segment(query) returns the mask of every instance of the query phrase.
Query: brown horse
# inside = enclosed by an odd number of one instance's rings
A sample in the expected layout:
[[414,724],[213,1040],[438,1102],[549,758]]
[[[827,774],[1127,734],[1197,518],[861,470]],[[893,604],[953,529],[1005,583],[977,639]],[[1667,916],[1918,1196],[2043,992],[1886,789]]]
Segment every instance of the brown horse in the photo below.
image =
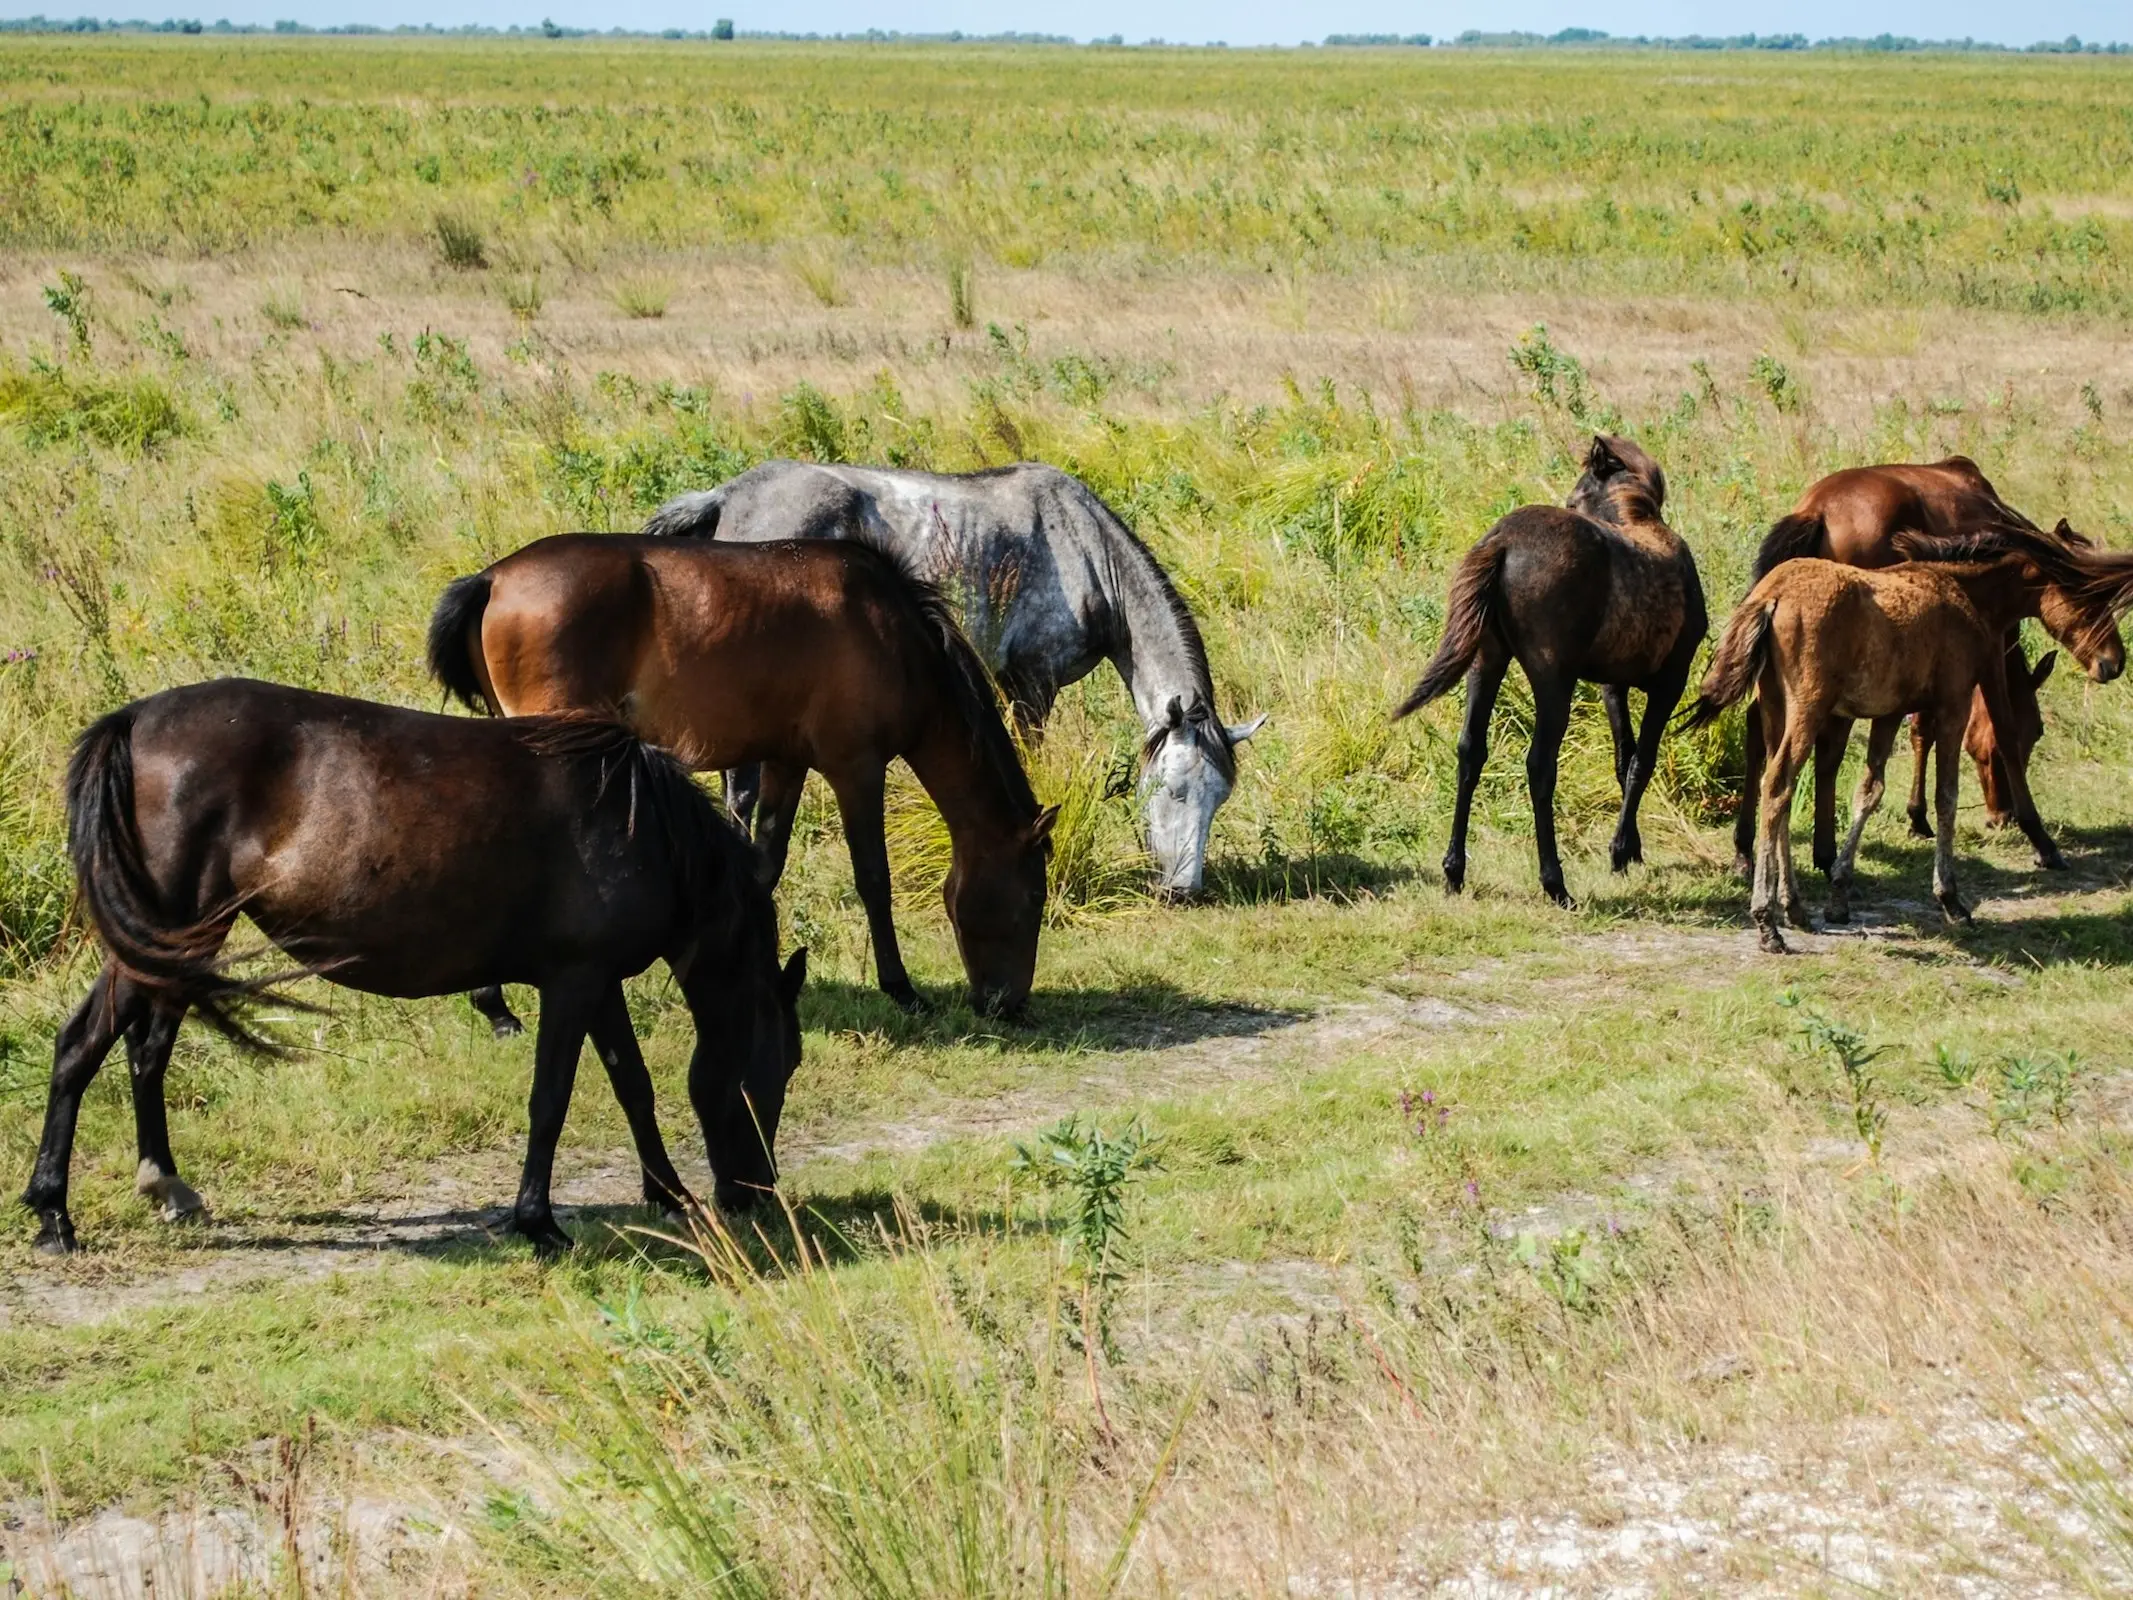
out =
[[[1694,555],[1662,519],[1665,477],[1648,453],[1624,438],[1597,436],[1566,507],[1524,506],[1500,520],[1463,559],[1453,575],[1443,640],[1416,688],[1392,715],[1403,718],[1444,694],[1464,674],[1467,702],[1458,745],[1458,782],[1451,841],[1443,864],[1448,889],[1463,888],[1471,801],[1486,759],[1488,723],[1503,677],[1515,659],[1531,684],[1535,711],[1527,769],[1543,889],[1560,905],[1570,906],[1557,847],[1553,808],[1559,754],[1577,682],[1599,682],[1612,733],[1622,805],[1610,857],[1615,872],[1643,859],[1637,811],[1655,765],[1659,738],[1679,699],[1708,622]],[[1647,694],[1642,726],[1632,742],[1628,695],[1632,688]]]
[[794,1004],[805,970],[804,950],[780,973],[774,908],[743,838],[678,765],[611,722],[555,718],[483,724],[239,679],[158,693],[106,716],[81,735],[67,776],[69,840],[81,896],[109,954],[88,995],[58,1034],[43,1139],[23,1202],[40,1217],[39,1250],[73,1250],[67,1179],[79,1102],[117,1038],[127,1039],[140,1159],[139,1186],[173,1220],[202,1208],[170,1153],[163,1082],[178,1028],[189,1009],[241,1042],[268,1049],[243,1023],[243,1010],[276,982],[230,977],[218,957],[240,910],[297,962],[342,986],[392,997],[432,996],[505,981],[536,984],[542,997],[526,1160],[511,1223],[543,1252],[569,1245],[549,1202],[550,1175],[581,1049],[589,1032],[629,1119],[647,1200],[673,1210],[688,1199],[663,1145],[621,984],[658,958],[668,961],[698,1030],[688,1081],[722,1204],[739,1205],[775,1180],[773,1141],[800,1040]]
[[[884,553],[854,541],[751,544],[569,534],[541,540],[446,589],[432,619],[428,660],[438,680],[472,706],[505,715],[576,709],[615,715],[701,771],[764,763],[756,833],[766,883],[779,880],[807,771],[821,771],[835,792],[884,992],[909,1009],[919,1003],[897,946],[884,832],[884,784],[889,761],[905,758],[941,812],[952,838],[952,865],[943,891],[976,1006],[990,1014],[1020,1011],[1033,980],[1055,809],[1037,804],[980,660],[937,593]],[[500,1028],[511,1026],[499,995],[476,998]]]
[[[1969,921],[1954,878],[1954,825],[1963,728],[1979,692],[2003,747],[2014,731],[2002,642],[2008,628],[2033,609],[2047,586],[2105,613],[2133,597],[2133,562],[2075,550],[2032,530],[2009,530],[1962,540],[1934,540],[1903,533],[1896,540],[1903,563],[1887,569],[1861,569],[1809,557],[1784,561],[1758,583],[1729,622],[1686,722],[1702,726],[1754,689],[1768,755],[1760,798],[1764,833],[1755,865],[1751,910],[1765,951],[1783,952],[1776,902],[1796,927],[1811,926],[1793,873],[1789,814],[1797,774],[1829,730],[1863,717],[1873,722],[1848,839],[1831,864],[1828,921],[1846,923],[1857,848],[1864,826],[1883,796],[1883,771],[1905,712],[1926,721],[1937,749],[1934,894],[1950,922]],[[2006,769],[2015,820],[2043,858],[2054,851],[2031,802],[2021,762]]]
[[[1790,512],[1771,527],[1758,552],[1753,575],[1758,582],[1782,561],[1811,556],[1865,569],[1884,569],[1903,559],[1896,546],[1900,534],[1953,539],[2003,529],[2042,533],[2033,522],[2005,503],[1974,462],[1959,455],[1934,464],[1890,464],[1848,469],[1824,477],[1809,488]],[[2007,757],[2024,766],[2043,729],[2036,693],[2054,664],[2049,654],[2032,669],[2021,650],[2018,623],[2005,639],[2007,680],[2015,737],[2003,750],[1979,697],[1965,725],[1964,742],[1976,766],[1989,817],[1998,825],[2012,820]],[[2073,650],[2096,682],[2110,681],[2124,669],[2124,644],[2107,618],[2100,631],[2061,598],[2048,592],[2040,595],[2038,615],[2052,635]],[[1826,872],[1834,861],[1834,786],[1850,728],[1833,725],[1816,757],[1814,863]],[[1751,716],[1747,726],[1747,786],[1734,824],[1737,869],[1749,870],[1764,752],[1761,721]],[[1909,811],[1914,835],[1929,836],[1924,805],[1924,772],[1933,732],[1921,722],[1914,733],[1914,773]],[[2052,536],[2069,545],[2091,547],[2062,520]],[[2064,865],[2053,851],[2040,865]]]

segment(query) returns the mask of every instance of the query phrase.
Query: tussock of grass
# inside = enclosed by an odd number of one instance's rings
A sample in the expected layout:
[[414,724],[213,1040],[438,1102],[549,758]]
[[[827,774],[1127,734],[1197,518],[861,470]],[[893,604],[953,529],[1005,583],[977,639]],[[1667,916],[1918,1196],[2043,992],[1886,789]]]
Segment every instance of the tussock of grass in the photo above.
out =
[[77,377],[71,371],[39,366],[26,371],[0,364],[0,419],[12,422],[32,444],[48,445],[84,439],[130,454],[141,455],[187,430],[186,416],[167,384],[150,374],[136,374],[113,378]]
[[663,317],[669,308],[673,293],[673,286],[670,280],[654,275],[635,275],[618,280],[610,293],[611,301],[624,315],[633,319],[651,320]]
[[433,219],[431,231],[441,259],[448,267],[462,271],[481,269],[488,265],[487,243],[481,224],[470,216],[456,211],[440,211]]

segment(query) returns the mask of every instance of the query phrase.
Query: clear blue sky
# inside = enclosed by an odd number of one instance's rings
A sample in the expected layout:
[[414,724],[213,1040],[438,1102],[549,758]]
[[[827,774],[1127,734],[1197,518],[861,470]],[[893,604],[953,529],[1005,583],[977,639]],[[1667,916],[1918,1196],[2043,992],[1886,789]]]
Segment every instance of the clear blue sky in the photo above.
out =
[[1332,32],[1425,32],[1442,37],[1470,28],[1551,32],[1567,26],[1597,27],[1618,34],[1715,34],[1799,32],[1813,36],[1891,33],[1938,38],[1967,36],[2020,44],[2072,34],[2103,40],[2133,38],[2133,5],[2126,0],[2040,0],[2024,6],[1985,0],[1744,0],[1721,7],[1702,0],[1319,0],[1301,6],[1285,0],[325,0],[0,0],[0,15],[198,16],[264,23],[284,16],[309,23],[533,24],[546,15],[570,26],[701,29],[729,14],[742,29],[838,32],[877,27],[911,32],[1032,30],[1085,38],[1120,33],[1134,43],[1156,36],[1184,42],[1292,43]]

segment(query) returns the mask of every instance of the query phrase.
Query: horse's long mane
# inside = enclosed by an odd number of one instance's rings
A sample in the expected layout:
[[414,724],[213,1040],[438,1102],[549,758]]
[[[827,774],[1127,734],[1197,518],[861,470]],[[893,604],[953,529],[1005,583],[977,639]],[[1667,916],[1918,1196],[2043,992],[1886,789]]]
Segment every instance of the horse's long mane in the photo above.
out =
[[628,828],[633,837],[640,827],[656,828],[691,922],[719,919],[721,913],[743,914],[749,907],[748,887],[756,885],[751,848],[738,829],[673,755],[638,738],[626,725],[595,713],[554,713],[511,720],[519,741],[535,754],[577,766],[588,783],[596,806],[617,793],[627,809]]
[[904,553],[863,536],[839,541],[839,548],[864,553],[862,558],[878,563],[890,591],[899,595],[913,611],[920,635],[936,646],[943,681],[970,736],[973,751],[1015,808],[1028,815],[1040,809],[1015,745],[1003,721],[994,681],[938,586],[922,575]]
[[2020,557],[2034,564],[2047,583],[2066,591],[2083,605],[2106,606],[2115,614],[2133,607],[2133,553],[2105,550],[2084,539],[2066,539],[2031,528],[2004,524],[1962,535],[1934,537],[1907,531],[1895,535],[1892,542],[1905,559],[1931,563],[1984,564]]

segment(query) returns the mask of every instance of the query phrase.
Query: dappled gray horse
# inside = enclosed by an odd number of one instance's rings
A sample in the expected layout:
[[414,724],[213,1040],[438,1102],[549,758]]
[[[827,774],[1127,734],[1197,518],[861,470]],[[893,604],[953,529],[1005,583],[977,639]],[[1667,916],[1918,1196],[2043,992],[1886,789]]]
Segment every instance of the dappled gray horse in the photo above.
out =
[[[857,537],[894,550],[954,601],[972,641],[1007,694],[1024,729],[1040,727],[1060,691],[1109,658],[1128,687],[1143,724],[1142,778],[1149,844],[1166,891],[1190,893],[1201,887],[1212,818],[1235,784],[1235,747],[1256,732],[1264,717],[1234,728],[1220,722],[1202,640],[1191,613],[1147,548],[1085,483],[1052,467],[1030,462],[966,475],[771,460],[709,490],[679,495],[654,512],[643,532],[749,541]],[[754,806],[757,780],[753,768],[727,774],[729,797],[744,820]]]

